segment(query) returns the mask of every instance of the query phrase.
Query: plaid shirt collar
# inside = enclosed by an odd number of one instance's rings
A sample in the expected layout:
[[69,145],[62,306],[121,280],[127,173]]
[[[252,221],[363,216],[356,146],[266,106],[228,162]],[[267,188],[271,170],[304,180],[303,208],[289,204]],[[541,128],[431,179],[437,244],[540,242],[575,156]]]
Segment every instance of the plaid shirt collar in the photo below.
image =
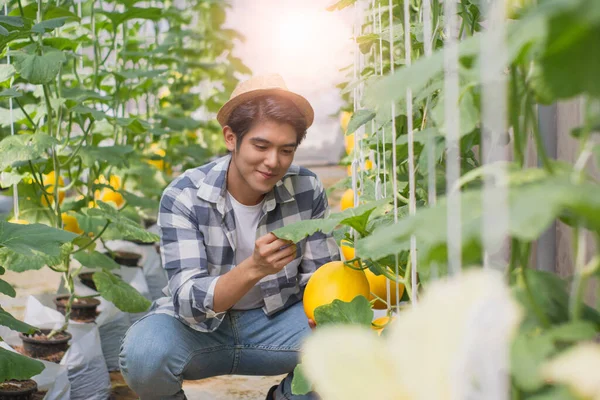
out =
[[[227,173],[231,160],[231,153],[217,160],[215,165],[206,175],[203,182],[196,194],[199,198],[211,203],[216,204],[216,208],[221,214],[223,219],[231,208],[229,201],[227,201],[227,188],[226,181]],[[263,209],[266,213],[273,210],[277,203],[283,203],[295,201],[293,189],[291,185],[289,187],[284,184],[284,179],[280,179],[270,192],[266,194]],[[284,176],[298,175],[299,171],[299,167],[292,164]]]

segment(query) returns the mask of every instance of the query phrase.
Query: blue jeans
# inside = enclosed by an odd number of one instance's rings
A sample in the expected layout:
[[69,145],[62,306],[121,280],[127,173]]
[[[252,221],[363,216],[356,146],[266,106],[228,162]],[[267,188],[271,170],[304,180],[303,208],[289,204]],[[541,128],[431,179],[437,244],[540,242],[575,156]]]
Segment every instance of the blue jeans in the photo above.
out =
[[272,376],[273,375],[288,374],[279,385],[275,393],[275,399],[290,399],[299,400],[318,399],[317,395],[293,396],[291,390],[292,372],[298,362],[299,351],[303,340],[310,332],[307,319],[300,302],[268,318],[261,309],[242,311],[229,311],[217,330],[209,333],[195,331],[175,318],[164,314],[151,314],[137,321],[128,331],[121,346],[120,366],[124,379],[142,400],[165,399],[184,399],[182,380],[195,380],[227,374]]

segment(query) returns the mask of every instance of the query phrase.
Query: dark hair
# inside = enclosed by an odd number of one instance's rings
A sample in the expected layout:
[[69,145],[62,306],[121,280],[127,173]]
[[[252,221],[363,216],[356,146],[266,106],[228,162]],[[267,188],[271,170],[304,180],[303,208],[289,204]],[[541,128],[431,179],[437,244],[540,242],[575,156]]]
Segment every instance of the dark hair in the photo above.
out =
[[306,135],[307,126],[306,121],[304,116],[291,100],[281,96],[273,95],[267,95],[258,97],[241,104],[233,110],[228,119],[227,124],[232,130],[236,136],[238,148],[244,136],[257,124],[266,120],[273,121],[282,124],[288,124],[292,126],[297,136],[297,144],[299,145]]

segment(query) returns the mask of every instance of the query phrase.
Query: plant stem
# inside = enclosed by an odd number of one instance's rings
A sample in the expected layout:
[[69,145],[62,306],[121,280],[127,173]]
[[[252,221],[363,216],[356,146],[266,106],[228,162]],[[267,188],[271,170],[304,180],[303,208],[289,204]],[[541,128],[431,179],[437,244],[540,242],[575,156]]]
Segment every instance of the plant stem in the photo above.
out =
[[533,310],[538,320],[544,328],[550,327],[550,322],[545,314],[539,306],[534,298],[533,294],[527,274],[528,270],[527,268],[522,268],[522,275],[525,288],[527,296],[531,304]]

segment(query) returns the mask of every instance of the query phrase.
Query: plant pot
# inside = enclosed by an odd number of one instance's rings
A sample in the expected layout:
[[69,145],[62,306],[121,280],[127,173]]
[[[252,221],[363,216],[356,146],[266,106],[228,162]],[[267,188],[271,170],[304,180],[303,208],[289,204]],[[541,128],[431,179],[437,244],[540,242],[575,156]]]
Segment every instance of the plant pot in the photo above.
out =
[[133,267],[139,267],[139,262],[141,258],[140,254],[124,251],[115,251],[113,256],[111,257],[110,253],[107,255],[120,265],[124,266]]
[[[64,353],[69,347],[69,341],[72,337],[72,335],[66,331],[60,332],[55,335],[49,340],[46,336],[52,331],[49,329],[41,329],[32,335],[21,333],[19,335],[23,343],[23,351],[25,355],[35,358],[48,359],[62,352]],[[54,362],[60,362],[60,360]]]
[[[97,313],[97,307],[101,302],[95,298],[74,298],[71,309],[70,319],[75,321],[88,322],[95,320]],[[55,298],[54,302],[58,311],[65,315],[67,303],[68,303],[69,295],[62,295]]]
[[17,380],[11,380],[1,383],[0,384],[0,400],[28,400],[32,399],[32,395],[37,391],[37,383],[31,379],[19,381]]
[[154,218],[144,218],[142,222],[145,229],[147,229],[156,224],[157,222],[158,221]]
[[[96,291],[97,291],[97,288],[94,281],[93,280],[93,276],[94,272],[84,272],[86,273],[81,273],[78,275],[81,282],[81,283],[90,288]],[[113,275],[114,275],[118,277],[122,277],[117,273],[113,273]]]

